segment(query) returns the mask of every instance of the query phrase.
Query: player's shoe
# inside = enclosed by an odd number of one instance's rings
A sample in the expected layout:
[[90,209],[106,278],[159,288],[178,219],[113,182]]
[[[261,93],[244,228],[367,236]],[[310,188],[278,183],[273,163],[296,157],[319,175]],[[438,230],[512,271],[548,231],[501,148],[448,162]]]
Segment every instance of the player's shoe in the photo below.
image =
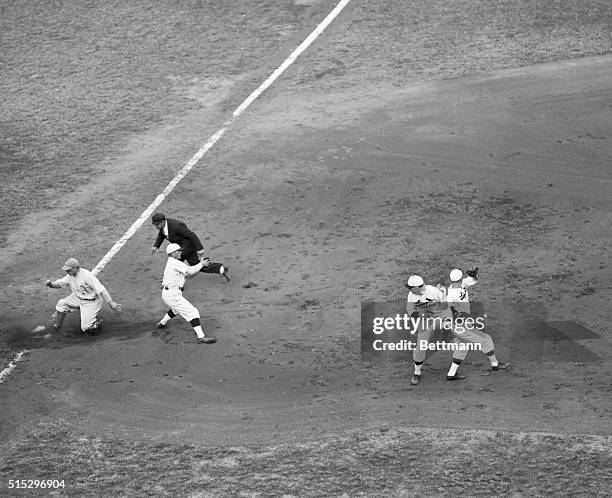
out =
[[493,371],[503,370],[507,369],[510,365],[510,363],[499,362],[497,366],[493,366],[491,367]]
[[197,339],[197,343],[200,344],[212,344],[217,342],[216,338],[207,336],[200,338]]
[[93,325],[91,327],[84,331],[84,333],[88,333],[87,334],[92,336],[97,335],[100,331],[102,324],[102,320],[101,318],[97,318]]
[[222,274],[225,278],[228,283],[229,283],[231,279],[231,275],[229,273],[229,267],[225,265],[222,265]]
[[466,378],[466,376],[457,374],[453,375],[447,375],[447,380],[450,381],[458,380],[462,380]]
[[157,329],[161,329],[165,328],[166,325],[164,324],[160,321],[161,322],[157,322],[156,325],[155,325]]
[[410,381],[412,385],[418,385],[420,380],[420,375],[416,375],[415,373]]

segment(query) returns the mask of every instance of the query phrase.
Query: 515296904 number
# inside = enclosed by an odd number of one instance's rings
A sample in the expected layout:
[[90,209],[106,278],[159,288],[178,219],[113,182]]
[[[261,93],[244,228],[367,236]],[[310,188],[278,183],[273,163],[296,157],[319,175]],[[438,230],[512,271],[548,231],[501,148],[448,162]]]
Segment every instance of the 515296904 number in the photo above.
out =
[[30,488],[45,489],[50,489],[65,488],[64,480],[50,479],[43,480],[37,479],[12,479],[8,481],[8,489],[26,489]]

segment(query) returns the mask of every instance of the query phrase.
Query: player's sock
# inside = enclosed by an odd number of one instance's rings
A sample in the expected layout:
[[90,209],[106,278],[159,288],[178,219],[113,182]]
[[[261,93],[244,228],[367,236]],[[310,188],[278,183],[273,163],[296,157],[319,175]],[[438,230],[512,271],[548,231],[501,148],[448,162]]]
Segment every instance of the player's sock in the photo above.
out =
[[415,361],[414,368],[414,375],[421,375],[421,369],[423,362],[416,363]]
[[453,361],[450,367],[449,371],[447,375],[449,376],[453,376],[456,374],[461,362],[460,360],[453,360]]
[[54,315],[54,326],[55,330],[60,330],[64,321],[66,314],[66,312],[61,312],[57,311]]
[[196,318],[192,320],[191,319],[190,323],[194,329],[195,332],[198,338],[202,338],[206,336],[205,335],[202,329],[199,318]]
[[498,360],[495,355],[494,351],[490,351],[492,352],[487,353],[487,357],[488,356],[492,367],[494,367],[498,366]]
[[165,325],[175,316],[176,316],[170,309],[159,322],[163,325]]

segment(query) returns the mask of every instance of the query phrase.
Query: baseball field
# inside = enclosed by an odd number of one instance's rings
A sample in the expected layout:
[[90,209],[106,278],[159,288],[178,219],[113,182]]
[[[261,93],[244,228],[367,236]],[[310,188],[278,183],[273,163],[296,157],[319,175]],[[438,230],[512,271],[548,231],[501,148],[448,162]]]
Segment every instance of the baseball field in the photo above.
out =
[[[612,7],[608,0],[351,0],[299,56],[236,118],[236,110],[333,11],[337,0],[20,1],[0,0],[0,282],[0,496],[609,496],[612,485],[611,261],[612,191]],[[497,356],[512,367],[492,373],[485,355],[472,351],[460,367],[465,381],[446,382],[450,353],[436,350],[426,359],[420,384],[412,386],[412,355],[373,361],[361,356],[362,305],[374,302],[402,306],[407,278],[416,273],[432,284],[447,281],[450,269],[480,267],[480,281],[469,293],[484,309]],[[228,284],[220,275],[201,274],[188,281],[184,294],[201,311],[203,330],[219,339],[215,345],[198,344],[190,324],[177,317],[161,330],[154,326],[166,311],[160,287],[166,251],[150,254],[157,232],[148,218],[111,258],[108,252],[163,191],[157,210],[184,221],[199,235],[211,259],[229,264],[233,277]],[[119,315],[104,307],[102,332],[94,336],[80,334],[78,312],[69,314],[61,332],[52,332],[50,317],[66,290],[48,289],[43,282],[63,277],[62,264],[74,256],[89,270],[106,261],[98,277],[124,309]],[[187,163],[193,166],[172,191],[164,190]]]

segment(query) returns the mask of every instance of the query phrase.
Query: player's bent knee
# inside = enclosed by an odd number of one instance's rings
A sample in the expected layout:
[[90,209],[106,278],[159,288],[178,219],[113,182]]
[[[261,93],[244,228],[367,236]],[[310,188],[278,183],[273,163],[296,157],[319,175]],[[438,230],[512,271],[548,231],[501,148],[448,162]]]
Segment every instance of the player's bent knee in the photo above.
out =
[[60,312],[61,313],[67,313],[72,311],[76,308],[74,308],[70,306],[62,299],[57,302],[55,307],[56,311]]

